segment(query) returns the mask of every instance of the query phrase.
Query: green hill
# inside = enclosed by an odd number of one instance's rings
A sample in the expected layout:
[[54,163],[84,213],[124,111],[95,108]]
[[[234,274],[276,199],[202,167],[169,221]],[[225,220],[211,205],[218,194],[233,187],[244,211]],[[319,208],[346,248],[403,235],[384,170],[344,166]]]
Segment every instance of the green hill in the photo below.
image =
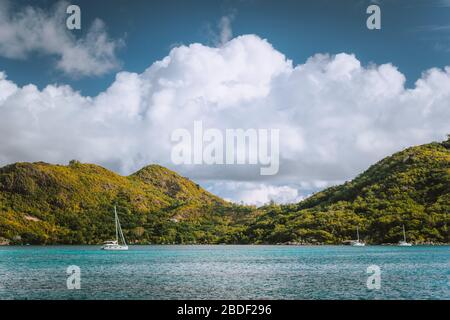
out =
[[0,168],[0,243],[23,244],[89,244],[100,243],[112,237],[114,232],[112,209],[114,204],[118,205],[120,218],[126,238],[132,243],[280,243],[289,242],[312,243],[337,243],[354,238],[357,225],[364,240],[371,243],[397,242],[401,237],[402,223],[406,227],[408,239],[417,243],[432,242],[449,243],[448,218],[450,211],[450,139],[442,143],[435,143],[409,148],[384,159],[372,166],[353,180],[342,185],[326,189],[297,204],[280,206],[273,204],[260,208],[230,204],[206,191],[193,182],[166,168],[156,165],[148,166],[129,176],[121,176],[99,166],[72,161],[68,166],[40,163],[17,163]]
[[288,241],[305,242],[338,243],[355,237],[355,228],[359,225],[361,235],[370,243],[397,243],[402,237],[402,223],[407,231],[408,239],[419,243],[430,242],[442,242],[449,243],[449,232],[448,227],[450,208],[450,139],[442,143],[435,143],[409,148],[384,159],[372,166],[353,180],[342,185],[330,188],[317,193],[296,205],[280,206],[269,206],[265,208],[266,214],[262,215],[248,229],[248,238],[256,237],[263,242],[284,242]]
[[127,177],[121,176],[99,166],[72,161],[68,166],[54,165],[43,163],[17,163],[0,168],[0,237],[14,243],[48,244],[55,243],[99,243],[113,236],[114,228],[112,210],[114,204],[118,204],[120,217],[127,239],[131,242],[149,243],[202,242],[217,241],[217,237],[224,231],[214,229],[219,225],[225,229],[234,207],[203,189],[191,181],[166,168],[156,165],[148,166]]

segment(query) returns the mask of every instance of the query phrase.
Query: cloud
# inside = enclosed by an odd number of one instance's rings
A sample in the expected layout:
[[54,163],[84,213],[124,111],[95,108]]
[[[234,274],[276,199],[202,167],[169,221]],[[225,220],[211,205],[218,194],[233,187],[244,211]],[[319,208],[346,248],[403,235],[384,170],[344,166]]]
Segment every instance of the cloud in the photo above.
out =
[[[303,63],[296,66],[266,40],[254,35],[247,35],[234,38],[220,47],[210,47],[197,43],[173,48],[165,58],[152,64],[142,73],[119,72],[109,88],[95,97],[84,97],[68,86],[50,85],[40,91],[33,85],[19,87],[7,79],[4,73],[0,73],[0,164],[22,161],[43,161],[65,163],[72,159],[96,163],[127,175],[147,164],[156,162],[169,167],[209,187],[217,193],[238,201],[262,203],[274,198],[284,202],[294,201],[320,188],[350,179],[381,158],[408,146],[444,139],[450,131],[450,67],[426,70],[412,89],[405,88],[405,76],[390,64],[363,66],[354,55],[343,53],[335,55],[316,54]],[[172,131],[181,127],[192,131],[194,121],[202,120],[205,128],[227,129],[246,128],[280,129],[280,172],[274,176],[260,176],[259,165],[174,165],[170,160],[172,144],[170,138]]]
[[219,23],[220,33],[220,45],[223,45],[232,39],[232,34],[231,21],[233,20],[233,16],[223,16],[220,21]]
[[[103,75],[119,67],[119,62],[116,56],[117,49],[123,45],[123,41],[110,39],[106,31],[105,24],[99,19],[95,19],[84,36],[77,39],[72,31],[67,30],[65,19],[69,16],[65,12],[69,3],[63,1],[59,2],[48,12],[40,8],[28,6],[17,11],[13,10],[13,6],[8,0],[0,0],[0,55],[7,58],[16,59],[27,59],[33,52],[57,57],[56,67],[63,72],[74,77]],[[82,28],[85,26],[82,19]]]
[[429,25],[425,26],[418,27],[414,30],[421,31],[441,31],[445,32],[450,31],[450,25]]
[[450,0],[436,0],[435,5],[439,7],[450,7]]
[[231,24],[234,19],[236,14],[234,10],[230,14],[222,16],[215,27],[211,27],[211,25],[207,24],[207,36],[210,40],[210,41],[214,46],[218,47],[222,46],[232,39],[233,35],[232,26]]
[[272,201],[279,203],[288,203],[301,201],[304,197],[299,194],[299,190],[295,187],[285,185],[281,186],[276,186],[268,184],[262,183],[238,182],[219,182],[211,185],[208,190],[213,193],[221,193],[224,198],[230,201],[255,205],[259,206],[270,203]]

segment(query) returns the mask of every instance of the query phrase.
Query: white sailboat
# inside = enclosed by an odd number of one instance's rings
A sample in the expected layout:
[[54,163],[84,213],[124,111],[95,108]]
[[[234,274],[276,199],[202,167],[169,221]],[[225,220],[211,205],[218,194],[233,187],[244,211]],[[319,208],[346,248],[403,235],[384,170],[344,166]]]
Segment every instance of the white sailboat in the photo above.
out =
[[351,245],[354,246],[365,246],[365,243],[361,241],[360,242],[359,233],[359,229],[357,226],[357,240],[352,241]]
[[[115,221],[116,233],[116,240],[108,241],[105,242],[102,248],[104,250],[110,250],[119,251],[128,250],[128,247],[125,240],[120,224],[117,213],[116,206],[114,206]],[[119,240],[121,240],[123,244],[119,244]]]
[[401,241],[399,241],[398,246],[412,246],[412,244],[407,242],[406,239],[406,237],[405,228],[403,224],[403,240]]

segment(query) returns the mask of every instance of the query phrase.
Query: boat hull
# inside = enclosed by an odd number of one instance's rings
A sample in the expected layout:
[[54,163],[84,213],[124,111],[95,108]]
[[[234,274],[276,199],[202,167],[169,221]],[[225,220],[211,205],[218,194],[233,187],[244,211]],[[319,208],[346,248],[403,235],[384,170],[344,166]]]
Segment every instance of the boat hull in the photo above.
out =
[[113,251],[124,251],[128,250],[128,246],[123,246],[117,245],[115,246],[104,246],[103,245],[102,250]]

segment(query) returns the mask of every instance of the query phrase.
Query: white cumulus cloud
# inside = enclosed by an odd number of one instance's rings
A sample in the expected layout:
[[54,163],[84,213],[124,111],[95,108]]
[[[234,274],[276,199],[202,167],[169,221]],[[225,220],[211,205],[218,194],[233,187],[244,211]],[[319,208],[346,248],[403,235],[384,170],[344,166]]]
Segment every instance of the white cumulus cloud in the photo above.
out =
[[[84,97],[68,86],[49,85],[41,91],[32,85],[20,87],[7,79],[5,73],[0,73],[0,164],[22,161],[43,161],[65,163],[72,159],[100,164],[124,174],[128,174],[147,164],[156,162],[169,167],[207,186],[216,193],[235,200],[258,204],[273,200],[284,202],[296,201],[315,190],[350,179],[383,157],[411,145],[443,140],[450,131],[450,67],[426,70],[413,88],[405,88],[405,76],[391,64],[365,66],[352,54],[343,53],[336,55],[316,54],[302,64],[295,65],[267,41],[254,35],[238,36],[219,47],[210,47],[197,43],[173,48],[164,59],[154,62],[142,73],[119,72],[109,88],[95,97]],[[170,137],[174,129],[185,128],[192,132],[194,121],[202,121],[205,128],[215,128],[220,130],[243,128],[280,129],[280,170],[276,176],[260,176],[259,165],[174,165],[170,159],[172,145]]]
[[104,23],[99,19],[95,19],[84,36],[79,38],[75,37],[73,32],[67,29],[66,24],[68,2],[62,1],[57,3],[52,10],[48,11],[35,7],[29,6],[15,10],[14,4],[6,0],[0,0],[0,55],[12,59],[24,59],[35,53],[50,55],[57,57],[56,67],[63,72],[74,77],[87,76],[98,76],[119,68],[119,62],[116,56],[116,51],[122,44],[122,40],[113,40],[108,36]]
[[242,182],[218,182],[213,184],[207,188],[210,192],[218,194],[219,193],[227,200],[235,202],[255,205],[259,206],[267,204],[273,201],[276,203],[289,203],[301,201],[304,197],[299,192],[298,188],[285,185],[277,186],[264,183]]

